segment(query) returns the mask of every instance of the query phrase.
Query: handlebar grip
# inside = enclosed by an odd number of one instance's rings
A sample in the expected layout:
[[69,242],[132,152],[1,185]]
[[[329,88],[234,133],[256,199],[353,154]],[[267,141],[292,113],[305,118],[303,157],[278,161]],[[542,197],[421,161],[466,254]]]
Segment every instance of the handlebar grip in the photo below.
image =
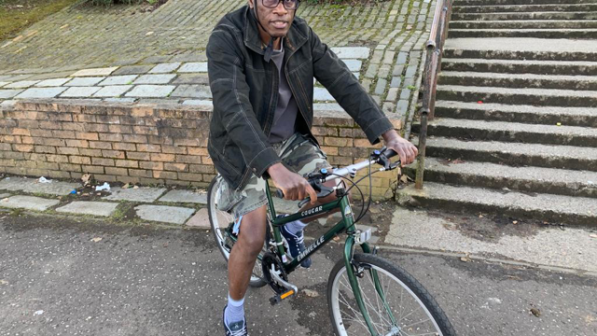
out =
[[282,190],[278,189],[276,191],[276,196],[282,199],[284,198],[284,194]]
[[397,155],[397,154],[394,150],[390,149],[385,149],[385,151],[383,153],[384,156],[389,159],[389,158],[393,158],[392,157]]

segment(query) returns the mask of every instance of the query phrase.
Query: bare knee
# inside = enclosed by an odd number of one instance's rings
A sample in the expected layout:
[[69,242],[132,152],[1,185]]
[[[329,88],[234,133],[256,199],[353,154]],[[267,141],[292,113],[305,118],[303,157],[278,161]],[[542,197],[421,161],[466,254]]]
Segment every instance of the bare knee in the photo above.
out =
[[240,228],[239,239],[241,241],[245,251],[243,252],[257,256],[262,249],[265,240],[266,214],[265,207],[262,207],[243,216]]

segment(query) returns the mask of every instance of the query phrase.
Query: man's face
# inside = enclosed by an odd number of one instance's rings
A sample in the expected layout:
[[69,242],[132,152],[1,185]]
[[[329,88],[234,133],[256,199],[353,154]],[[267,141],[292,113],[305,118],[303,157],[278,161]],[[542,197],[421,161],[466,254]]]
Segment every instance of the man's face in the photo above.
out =
[[254,10],[255,6],[255,2],[257,2],[257,12],[260,23],[269,35],[275,38],[286,36],[291,26],[296,10],[289,10],[284,7],[283,2],[285,1],[278,2],[276,8],[268,8],[264,6],[262,0],[248,0],[250,8]]

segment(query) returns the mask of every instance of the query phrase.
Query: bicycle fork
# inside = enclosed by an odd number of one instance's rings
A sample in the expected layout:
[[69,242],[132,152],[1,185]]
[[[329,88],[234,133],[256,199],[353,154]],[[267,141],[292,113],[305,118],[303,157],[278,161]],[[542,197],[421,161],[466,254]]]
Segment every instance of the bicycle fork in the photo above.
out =
[[[349,234],[346,240],[344,253],[344,257],[348,278],[356,301],[366,323],[370,334],[374,336],[380,336],[375,330],[361,294],[361,290],[356,277],[362,277],[364,270],[360,270],[356,267],[353,259],[355,243],[357,243],[354,235]],[[395,327],[388,335],[398,335],[400,330],[387,302],[376,270],[368,270],[374,282],[376,291],[379,296],[390,319]],[[375,253],[366,242],[359,242],[364,253]],[[357,272],[355,274],[355,268]]]

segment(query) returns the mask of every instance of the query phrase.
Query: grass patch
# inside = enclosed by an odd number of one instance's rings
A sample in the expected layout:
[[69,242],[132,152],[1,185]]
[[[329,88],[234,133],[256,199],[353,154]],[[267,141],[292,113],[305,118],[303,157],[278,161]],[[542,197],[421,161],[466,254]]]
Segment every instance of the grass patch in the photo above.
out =
[[81,0],[0,0],[0,41],[15,37],[17,33],[34,23],[75,3]]

